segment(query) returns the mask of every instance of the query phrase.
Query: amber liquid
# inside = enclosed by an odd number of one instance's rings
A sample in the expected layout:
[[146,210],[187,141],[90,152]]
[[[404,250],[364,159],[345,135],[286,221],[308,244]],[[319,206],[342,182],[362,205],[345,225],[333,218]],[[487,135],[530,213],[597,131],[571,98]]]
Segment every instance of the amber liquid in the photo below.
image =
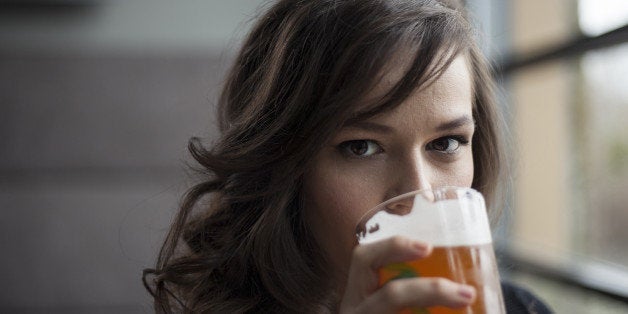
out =
[[406,309],[400,313],[443,314],[476,313],[504,313],[500,284],[492,244],[443,247],[435,247],[432,254],[425,259],[388,265],[379,270],[379,283],[380,287],[391,280],[412,277],[444,277],[456,282],[475,286],[477,296],[475,302],[468,307],[457,309],[452,309],[440,306],[421,309]]

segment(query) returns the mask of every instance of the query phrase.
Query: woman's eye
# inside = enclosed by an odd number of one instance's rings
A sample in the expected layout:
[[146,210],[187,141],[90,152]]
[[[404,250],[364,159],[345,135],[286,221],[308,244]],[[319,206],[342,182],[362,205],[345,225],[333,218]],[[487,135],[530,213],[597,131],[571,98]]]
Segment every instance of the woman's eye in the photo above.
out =
[[456,153],[461,145],[465,145],[469,142],[463,137],[457,137],[447,136],[449,137],[444,137],[437,139],[433,141],[428,144],[428,149],[437,151],[443,153],[449,154]]
[[351,156],[360,157],[368,157],[372,155],[376,154],[382,151],[381,147],[375,142],[371,140],[352,140],[344,142],[339,145],[343,153],[345,153]]

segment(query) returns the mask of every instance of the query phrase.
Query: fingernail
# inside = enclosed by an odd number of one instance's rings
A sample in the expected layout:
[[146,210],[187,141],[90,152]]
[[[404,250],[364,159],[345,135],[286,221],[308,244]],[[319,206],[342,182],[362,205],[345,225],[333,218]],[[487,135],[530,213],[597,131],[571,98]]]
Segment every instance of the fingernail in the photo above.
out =
[[420,242],[413,242],[412,246],[416,252],[422,254],[428,251],[429,247],[426,243]]
[[474,296],[474,288],[471,286],[465,285],[461,285],[458,289],[458,294],[465,299],[471,300]]

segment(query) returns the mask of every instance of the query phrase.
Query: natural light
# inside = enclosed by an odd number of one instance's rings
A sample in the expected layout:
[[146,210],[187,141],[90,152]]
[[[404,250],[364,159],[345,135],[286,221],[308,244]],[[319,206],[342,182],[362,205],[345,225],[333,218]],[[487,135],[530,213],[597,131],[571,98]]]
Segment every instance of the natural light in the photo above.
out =
[[580,28],[585,35],[590,36],[596,36],[628,24],[628,1],[624,0],[579,0],[578,11]]

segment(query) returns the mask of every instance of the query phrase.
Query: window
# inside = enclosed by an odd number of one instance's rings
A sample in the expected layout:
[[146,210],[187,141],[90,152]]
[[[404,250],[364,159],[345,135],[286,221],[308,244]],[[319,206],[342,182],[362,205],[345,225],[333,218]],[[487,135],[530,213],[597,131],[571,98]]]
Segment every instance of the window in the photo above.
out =
[[505,267],[514,269],[511,279],[528,285],[560,313],[625,313],[628,309],[628,87],[628,3],[620,0],[541,1],[509,1],[509,23],[503,28],[509,30],[513,58],[502,67],[509,108],[512,113],[510,124],[515,140],[516,165],[519,170],[513,179],[514,203],[508,223],[508,238],[505,251],[508,257]]

